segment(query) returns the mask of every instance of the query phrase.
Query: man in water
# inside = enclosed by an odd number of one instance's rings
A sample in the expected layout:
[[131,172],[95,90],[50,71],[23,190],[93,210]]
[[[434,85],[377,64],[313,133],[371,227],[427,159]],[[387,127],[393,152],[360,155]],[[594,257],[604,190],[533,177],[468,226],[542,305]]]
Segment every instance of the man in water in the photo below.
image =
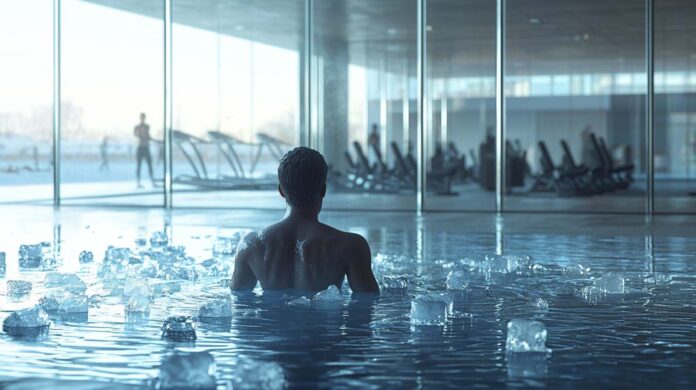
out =
[[259,234],[251,233],[241,241],[237,251],[231,285],[231,290],[253,290],[258,280],[264,290],[278,290],[291,289],[310,292],[322,291],[332,285],[340,288],[346,275],[351,289],[355,292],[379,293],[379,289],[371,269],[371,253],[368,243],[362,236],[341,231],[319,222],[318,218],[326,191],[326,186],[328,167],[322,155],[316,151],[305,147],[298,147],[282,156],[278,170],[280,196],[286,200],[286,215],[281,221],[268,227]]
[[149,132],[149,125],[145,123],[146,116],[145,113],[140,113],[140,122],[134,129],[134,134],[138,139],[138,146],[136,151],[137,171],[137,182],[138,188],[142,188],[141,179],[141,168],[142,162],[144,159],[148,166],[148,170],[150,178],[154,185],[151,154],[149,146],[151,139]]

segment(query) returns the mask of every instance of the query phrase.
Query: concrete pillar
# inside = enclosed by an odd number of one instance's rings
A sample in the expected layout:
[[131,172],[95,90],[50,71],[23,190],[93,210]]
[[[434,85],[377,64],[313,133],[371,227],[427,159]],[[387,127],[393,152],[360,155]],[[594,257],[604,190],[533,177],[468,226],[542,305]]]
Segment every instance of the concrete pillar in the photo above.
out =
[[321,71],[320,86],[322,90],[318,97],[321,101],[319,102],[320,118],[319,127],[322,151],[329,164],[336,170],[343,172],[348,168],[344,156],[344,152],[348,147],[348,118],[349,108],[348,104],[349,66],[348,43],[344,40],[323,40],[321,50],[321,60],[319,64]]

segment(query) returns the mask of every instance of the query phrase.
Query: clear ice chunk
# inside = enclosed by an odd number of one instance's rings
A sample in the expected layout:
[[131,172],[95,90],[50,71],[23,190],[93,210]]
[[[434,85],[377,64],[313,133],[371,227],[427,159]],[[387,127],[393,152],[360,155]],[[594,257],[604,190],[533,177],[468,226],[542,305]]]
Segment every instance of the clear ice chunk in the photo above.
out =
[[546,345],[547,332],[543,324],[537,321],[522,319],[512,319],[507,326],[507,332],[506,349],[508,353],[533,352],[548,352]]
[[530,303],[530,307],[531,305],[532,309],[539,313],[544,313],[548,312],[549,305],[547,300],[546,300],[542,298],[535,298],[537,299],[533,299]]
[[217,298],[203,305],[199,310],[199,318],[228,318],[232,317],[232,304],[231,300],[229,296]]
[[173,316],[166,319],[162,327],[162,338],[171,341],[195,341],[197,337],[196,338],[195,324],[192,318],[188,316]]
[[152,247],[166,246],[169,242],[168,238],[167,233],[162,231],[157,231],[159,232],[153,232],[150,238],[150,243]]
[[11,336],[31,336],[35,337],[43,333],[47,332],[50,325],[50,321],[48,316],[44,310],[39,306],[34,306],[34,307],[13,312],[3,321],[3,331]]
[[234,367],[231,381],[234,389],[250,390],[253,389],[278,390],[287,388],[287,384],[284,371],[280,365],[274,362],[266,362],[253,359],[246,357],[240,357]]
[[89,251],[82,251],[79,256],[79,263],[84,264],[93,262],[94,258],[93,252]]
[[74,293],[84,293],[86,290],[86,285],[77,275],[69,273],[50,272],[46,274],[44,281],[44,286],[47,288],[61,288],[67,291]]
[[4,252],[0,252],[0,274],[5,274],[6,272],[6,253]]
[[44,260],[44,249],[48,246],[47,243],[40,243],[31,245],[25,244],[20,245],[19,252],[19,266],[21,269],[32,268],[39,268],[43,264]]
[[604,293],[609,294],[621,294],[625,293],[625,281],[623,277],[617,274],[610,273],[602,277],[598,278],[593,281],[593,286],[601,289]]
[[20,297],[26,295],[30,293],[32,289],[32,283],[28,281],[20,280],[7,280],[7,295],[11,297]]
[[66,315],[67,314],[81,314],[88,313],[88,298],[83,294],[75,294],[65,291],[52,293],[41,298],[39,303],[45,312],[52,314]]
[[151,296],[151,291],[147,280],[142,278],[136,277],[127,277],[124,282],[123,290],[122,294],[124,298],[128,298],[133,295],[138,294],[147,296]]
[[448,274],[446,280],[446,285],[447,289],[452,290],[467,290],[469,286],[469,274],[461,270],[451,270]]
[[327,289],[319,292],[313,296],[312,301],[317,302],[334,302],[341,301],[342,297],[340,292],[338,288],[334,285],[330,285]]
[[382,276],[380,279],[380,287],[383,291],[388,292],[406,292],[408,288],[409,284],[409,279],[405,276]]
[[504,255],[495,255],[489,256],[487,254],[485,258],[487,271],[495,273],[511,273],[523,269],[528,268],[531,263],[531,258],[528,256]]
[[160,297],[169,295],[173,293],[181,291],[181,286],[178,281],[166,280],[156,280],[149,284],[151,291],[153,297]]
[[441,326],[445,324],[448,312],[448,304],[440,295],[429,294],[425,295],[417,295],[411,302],[411,311],[410,309],[411,324],[419,326]]
[[123,248],[119,247],[109,246],[105,252],[104,263],[128,263],[132,254],[130,248]]
[[163,359],[159,371],[158,388],[165,389],[216,389],[216,364],[214,359],[209,352],[179,352],[177,351]]
[[138,293],[135,293],[129,297],[125,309],[126,314],[137,313],[149,313],[150,309],[150,300],[149,296]]
[[308,298],[304,296],[299,296],[301,297],[294,298],[287,301],[286,304],[289,306],[307,306],[311,304],[311,300]]

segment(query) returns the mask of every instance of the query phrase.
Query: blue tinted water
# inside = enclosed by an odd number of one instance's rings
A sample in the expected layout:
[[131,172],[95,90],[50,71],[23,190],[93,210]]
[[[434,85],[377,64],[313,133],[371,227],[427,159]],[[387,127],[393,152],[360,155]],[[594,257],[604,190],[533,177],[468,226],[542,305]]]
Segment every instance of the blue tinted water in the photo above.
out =
[[[18,300],[6,296],[5,281],[0,281],[0,321],[12,311],[35,304],[44,294],[43,279],[46,271],[20,271],[16,265],[18,244],[49,241],[60,260],[58,270],[77,273],[87,284],[91,303],[87,321],[62,321],[56,317],[47,336],[38,340],[17,340],[0,333],[0,378],[8,386],[54,386],[60,381],[104,382],[113,385],[149,386],[157,375],[162,357],[174,350],[211,352],[217,363],[216,377],[220,388],[230,387],[236,379],[241,358],[278,363],[289,387],[430,388],[475,386],[628,387],[696,388],[696,242],[685,237],[595,234],[591,228],[580,234],[502,234],[494,232],[464,233],[454,227],[427,229],[407,223],[376,228],[344,221],[343,227],[366,235],[373,247],[374,267],[378,277],[404,275],[410,282],[406,293],[384,291],[379,299],[345,296],[341,302],[318,304],[289,304],[282,294],[257,293],[233,298],[233,319],[219,324],[199,323],[196,343],[172,343],[160,339],[161,324],[169,315],[195,315],[199,307],[213,296],[228,294],[223,275],[209,275],[201,263],[213,257],[230,266],[232,257],[211,252],[218,236],[231,237],[254,224],[229,222],[245,229],[212,227],[204,222],[180,223],[156,216],[134,214],[110,215],[108,222],[88,213],[67,222],[39,218],[11,228],[4,226],[0,250],[7,252],[8,271],[2,279],[24,279],[34,284],[31,296]],[[112,296],[97,273],[107,245],[138,248],[135,241],[165,228],[175,245],[183,245],[198,264],[199,281],[181,281],[182,291],[154,299],[149,317],[137,321],[127,319],[120,294]],[[444,291],[447,272],[471,260],[479,260],[498,251],[511,255],[530,255],[532,266],[509,273],[471,271],[469,291],[452,293],[455,314],[442,326],[412,327],[409,316],[412,296],[430,291]],[[540,320],[548,330],[547,347],[553,351],[547,356],[508,356],[505,351],[507,322],[515,317]],[[576,291],[609,273],[621,274],[626,280],[626,294],[582,298]],[[95,264],[80,265],[77,260],[80,250],[95,251]],[[548,311],[541,310],[532,303],[540,297],[548,301]]]

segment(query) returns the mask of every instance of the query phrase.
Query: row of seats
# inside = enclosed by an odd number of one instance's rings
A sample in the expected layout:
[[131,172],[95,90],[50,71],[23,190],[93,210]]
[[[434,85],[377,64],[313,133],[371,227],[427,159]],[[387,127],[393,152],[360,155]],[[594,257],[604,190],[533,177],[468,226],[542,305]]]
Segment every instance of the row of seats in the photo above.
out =
[[561,196],[585,196],[596,195],[628,188],[633,181],[634,164],[616,166],[603,138],[597,138],[595,134],[589,134],[594,157],[594,165],[590,166],[583,164],[578,164],[572,154],[570,148],[565,140],[560,141],[563,152],[563,159],[561,165],[556,165],[553,161],[546,145],[543,141],[539,141],[538,145],[540,153],[541,172],[534,177],[535,181],[531,191],[554,191]]

